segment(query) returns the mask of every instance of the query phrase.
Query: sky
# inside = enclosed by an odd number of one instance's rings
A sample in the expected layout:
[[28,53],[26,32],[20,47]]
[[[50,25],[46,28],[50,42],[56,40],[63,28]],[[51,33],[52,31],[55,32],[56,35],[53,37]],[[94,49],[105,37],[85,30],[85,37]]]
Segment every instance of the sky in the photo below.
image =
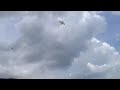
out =
[[[29,79],[112,79],[116,79],[120,78],[120,29],[120,12],[118,11],[0,11],[0,78],[17,78],[24,79],[22,78]],[[61,25],[58,20],[64,21],[65,25]]]

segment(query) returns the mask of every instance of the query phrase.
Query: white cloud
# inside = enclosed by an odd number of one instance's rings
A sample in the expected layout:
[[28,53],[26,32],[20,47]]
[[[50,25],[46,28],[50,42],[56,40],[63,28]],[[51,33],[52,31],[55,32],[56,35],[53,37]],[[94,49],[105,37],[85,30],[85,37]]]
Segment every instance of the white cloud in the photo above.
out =
[[[76,74],[71,77],[76,78],[103,78],[114,78],[116,77],[112,77],[116,74],[118,74],[120,73],[116,71],[120,69],[118,66],[120,65],[119,59],[120,61],[120,56],[119,52],[116,51],[115,48],[104,42],[100,42],[100,41],[94,38],[93,38],[90,43],[88,47],[90,47],[85,51],[80,53],[80,56],[78,58],[77,57],[73,63],[72,67],[75,68],[72,70],[77,69]],[[76,66],[77,64],[77,68]]]

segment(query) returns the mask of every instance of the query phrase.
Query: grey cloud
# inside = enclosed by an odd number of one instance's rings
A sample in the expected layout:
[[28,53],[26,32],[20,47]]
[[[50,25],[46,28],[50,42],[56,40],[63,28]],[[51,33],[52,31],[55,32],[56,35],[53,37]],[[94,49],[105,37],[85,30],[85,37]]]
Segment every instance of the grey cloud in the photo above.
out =
[[[17,26],[21,32],[22,36],[20,40],[22,40],[23,41],[19,41],[17,45],[21,44],[21,46],[17,48],[21,48],[22,47],[22,43],[25,44],[26,44],[26,49],[21,50],[21,54],[22,52],[25,56],[21,59],[28,62],[29,63],[40,63],[41,60],[44,60],[53,62],[54,63],[49,66],[56,67],[60,67],[62,68],[67,67],[72,64],[73,59],[79,55],[80,51],[85,50],[86,48],[87,43],[92,37],[95,33],[93,32],[99,32],[99,29],[104,29],[104,19],[100,18],[102,17],[97,17],[88,13],[85,12],[87,16],[88,15],[89,18],[88,18],[81,13],[85,13],[83,12],[65,12],[66,13],[64,17],[64,18],[66,17],[68,19],[64,19],[68,22],[68,26],[66,26],[63,28],[58,26],[58,28],[55,23],[55,22],[58,23],[57,18],[58,16],[59,18],[59,14],[62,13],[64,14],[64,12],[45,12],[44,13],[43,15],[41,14],[39,13],[43,13],[44,12],[37,12],[40,14],[36,14],[35,16],[33,11],[32,13],[34,14],[32,16],[25,17],[21,22],[19,22]],[[74,27],[71,27],[71,29],[69,31],[68,28],[70,24],[74,24]],[[96,28],[96,25],[93,24],[102,24],[100,27]],[[82,19],[86,19],[86,22],[82,21]],[[57,17],[55,18],[53,17],[57,15]],[[74,23],[74,22],[79,22],[75,24]],[[79,26],[78,24],[80,23],[81,25]],[[81,14],[81,17],[78,16]],[[73,21],[70,20],[70,18],[72,19]],[[61,28],[61,31],[58,29]],[[91,31],[91,33],[88,32]],[[40,15],[41,17],[38,16]],[[68,16],[70,15],[70,17]],[[72,18],[71,17],[72,15]],[[76,18],[77,17],[79,18]],[[25,51],[26,50],[28,51]]]
[[25,16],[25,12],[23,11],[0,11],[0,18],[7,18],[12,17],[19,16],[24,14]]
[[6,72],[4,73],[0,73],[0,78],[7,79],[11,78],[16,79],[22,79],[23,77],[15,75],[12,74],[14,73]]
[[83,74],[78,74],[74,76],[71,77],[73,78],[76,79],[74,78],[79,79],[103,79],[107,78],[106,75],[106,73],[104,72],[100,73],[102,72],[89,72],[91,73]]

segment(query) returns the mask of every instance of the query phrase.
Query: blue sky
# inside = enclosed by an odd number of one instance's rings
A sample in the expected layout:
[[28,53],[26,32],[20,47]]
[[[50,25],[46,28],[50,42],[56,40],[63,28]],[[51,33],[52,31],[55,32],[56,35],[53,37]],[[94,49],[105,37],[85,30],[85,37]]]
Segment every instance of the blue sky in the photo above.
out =
[[[28,78],[84,78],[120,78],[120,71],[119,73],[120,65],[120,53],[119,55],[120,49],[120,12],[104,11],[99,13],[97,12],[89,12],[85,11],[81,12],[70,11],[66,12],[56,11],[32,11],[24,12],[26,11],[20,12],[19,11],[7,12],[8,11],[2,12],[1,10],[0,15],[0,71],[0,77],[3,77],[5,74],[5,77]],[[65,25],[60,25],[58,19],[60,18],[65,21]],[[13,50],[10,50],[12,46]]]
[[[102,33],[97,36],[98,39],[101,39],[106,42],[113,46],[119,51],[120,51],[120,40],[117,40],[116,41],[117,36],[116,35],[120,36],[118,35],[120,35],[120,16],[119,15],[115,15],[110,12],[111,11],[107,11],[102,14],[106,19],[107,23],[107,30],[106,31]],[[119,38],[120,39],[120,37],[117,38]]]

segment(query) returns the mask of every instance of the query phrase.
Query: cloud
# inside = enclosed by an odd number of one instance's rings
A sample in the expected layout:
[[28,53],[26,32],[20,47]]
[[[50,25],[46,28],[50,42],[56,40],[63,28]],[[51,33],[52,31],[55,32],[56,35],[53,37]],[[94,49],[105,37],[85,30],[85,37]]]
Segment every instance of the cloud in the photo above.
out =
[[[56,17],[57,12],[55,13],[51,12],[47,12],[43,17],[41,14],[31,16],[27,16],[22,19],[16,26],[20,31],[22,35],[22,36],[18,44],[21,43],[27,44],[26,45],[26,46],[27,51],[23,53],[27,56],[23,57],[23,60],[28,62],[29,63],[37,62],[38,63],[40,61],[45,60],[53,62],[52,66],[59,67],[65,67],[70,65],[72,61],[79,53],[81,51],[85,49],[87,41],[99,32],[104,29],[104,19],[98,15],[93,15],[87,12],[68,12],[62,17],[65,21],[66,22],[66,26],[59,26],[58,19],[57,21],[58,16]],[[20,45],[22,46],[18,47],[18,48],[22,47],[23,44]],[[61,13],[65,13],[63,12],[58,12]],[[46,19],[47,21],[44,20]],[[82,44],[81,42],[82,40]]]
[[[10,45],[4,46],[0,46],[0,51],[2,56],[0,56],[0,60],[2,69],[1,73],[9,72],[11,74],[7,74],[23,78],[70,78],[68,74],[71,74],[73,78],[107,78],[108,76],[109,75],[105,72],[109,72],[113,66],[115,69],[119,68],[119,61],[117,65],[115,63],[119,58],[119,53],[113,47],[108,44],[104,42],[101,42],[95,38],[94,37],[98,34],[105,31],[106,27],[106,21],[104,17],[95,12],[85,12],[66,11],[42,11],[38,12],[34,11],[29,11],[27,12],[22,12],[18,15],[14,13],[16,16],[15,20],[16,19],[20,17],[21,17],[18,21],[14,23],[15,29],[19,31],[20,33],[20,38]],[[63,19],[66,24],[65,26],[61,26],[58,21],[58,19]],[[10,47],[14,47],[14,50],[10,50]],[[15,16],[11,14],[11,16],[13,16],[14,17]],[[101,72],[96,72],[96,71],[100,71]]]
[[17,17],[22,15],[26,15],[28,13],[25,11],[0,11],[0,19],[4,18]]
[[[101,42],[95,38],[93,38],[90,43],[88,47],[90,47],[85,51],[80,53],[80,56],[74,60],[72,67],[77,70],[74,75],[73,73],[72,78],[84,78],[82,79],[87,78],[91,79],[94,78],[114,78],[116,77],[112,77],[116,74],[118,74],[120,73],[116,70],[119,70],[118,66],[120,65],[119,59],[120,61],[120,56],[119,52],[117,52],[115,48],[104,42]],[[77,67],[74,66],[78,65],[77,66]]]

